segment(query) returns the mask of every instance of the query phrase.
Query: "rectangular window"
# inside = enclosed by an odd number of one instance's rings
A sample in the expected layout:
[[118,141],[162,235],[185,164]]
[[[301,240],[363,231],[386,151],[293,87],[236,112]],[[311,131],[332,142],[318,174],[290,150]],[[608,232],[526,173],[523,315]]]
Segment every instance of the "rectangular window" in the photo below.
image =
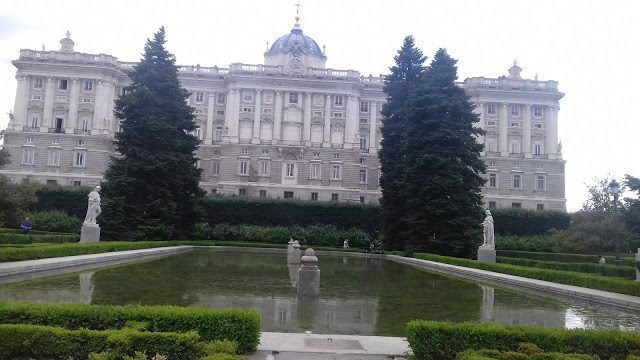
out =
[[361,101],[360,104],[360,112],[363,113],[368,113],[369,111],[369,102],[363,101]]
[[59,82],[59,90],[67,90],[68,88],[68,80],[64,79],[60,79]]
[[363,196],[361,196],[359,197],[360,203],[364,204],[365,202],[365,197]]
[[313,114],[314,117],[322,117],[324,113],[323,111],[314,111]]
[[510,144],[511,146],[510,152],[513,154],[517,154],[521,153],[521,146],[520,142],[515,142],[515,141]]
[[224,116],[225,112],[224,110],[217,110],[216,113],[217,116]]
[[367,170],[365,169],[361,169],[359,172],[359,180],[360,184],[366,184],[367,182]]
[[253,112],[253,108],[251,107],[242,107],[242,112],[246,113],[250,113]]
[[513,189],[521,189],[521,175],[513,175]]
[[510,122],[510,127],[520,127],[520,122]]
[[540,191],[544,191],[545,189],[545,176],[538,175],[537,177],[536,175],[536,190]]
[[74,156],[74,166],[77,167],[84,167],[85,165],[85,161],[86,153],[84,152],[76,152]]
[[80,187],[81,185],[81,181],[75,180],[73,182],[73,187]]
[[332,193],[331,196],[331,200],[334,201],[338,201],[339,199],[339,194],[335,193]]
[[359,142],[360,151],[361,150],[367,150],[368,148],[368,141],[367,137],[360,137]]
[[543,127],[542,123],[534,123],[533,126],[533,128],[538,129],[542,129]]
[[224,132],[222,127],[217,127],[215,131],[215,135],[214,140],[216,142],[221,142],[223,137],[223,132]]
[[248,154],[248,149],[246,148],[242,148],[241,150],[241,154]]
[[487,125],[490,126],[496,126],[496,121],[487,121]]
[[510,108],[510,112],[511,116],[516,117],[517,117],[521,114],[519,114],[520,110],[520,106],[518,105],[511,105]]
[[294,163],[287,163],[286,166],[286,177],[294,177],[295,165]]
[[85,140],[80,139],[79,141],[78,139],[78,146],[84,146],[85,144]]
[[49,150],[48,153],[48,158],[47,165],[52,166],[59,166],[60,156],[60,150]]
[[218,93],[220,94],[217,94],[217,98],[216,100],[217,104],[225,104],[226,96],[226,95],[222,93]]
[[542,155],[543,153],[543,151],[542,144],[534,144],[534,148],[533,151],[534,155]]
[[496,209],[497,207],[497,205],[495,201],[490,201],[489,204],[489,209]]
[[84,81],[84,91],[89,92],[93,90],[93,81]]
[[489,167],[496,167],[496,161],[489,161]]
[[260,175],[263,176],[268,176],[269,174],[269,162],[267,161],[261,161],[260,164]]
[[333,155],[333,159],[340,159],[340,154],[338,153],[334,153]]
[[239,196],[246,196],[246,189],[242,188],[241,187],[238,191]]
[[204,102],[204,93],[202,92],[197,92],[196,95],[196,102]]
[[271,114],[273,113],[273,109],[271,108],[263,108],[262,111],[263,114]]
[[32,116],[30,126],[32,128],[38,128],[39,124],[39,117],[37,116]]
[[341,178],[341,165],[333,165],[332,168],[332,180],[340,180]]
[[289,103],[292,104],[297,104],[298,102],[298,93],[289,93]]
[[49,186],[57,186],[58,184],[57,180],[47,179],[46,181],[46,185]]
[[292,191],[284,191],[283,195],[285,199],[292,199],[294,194]]
[[334,105],[337,107],[342,107],[343,105],[343,96],[341,95],[335,95],[334,98]]
[[533,108],[534,116],[537,117],[542,117],[543,114],[542,107],[538,106],[536,106]]
[[364,164],[366,163],[366,159],[364,158],[360,158],[359,161],[360,164]]
[[33,88],[37,89],[41,89],[43,86],[43,79],[41,78],[35,78],[33,82]]
[[342,112],[334,112],[333,114],[333,118],[342,118],[344,117],[344,113]]
[[313,157],[315,158],[319,158],[320,156],[320,152],[313,152]]
[[495,104],[487,104],[487,114],[489,114],[494,115],[496,112]]
[[313,179],[320,179],[321,175],[321,164],[317,163],[312,163],[310,169],[310,178]]
[[264,198],[267,196],[267,191],[265,190],[259,190],[259,197]]
[[23,149],[23,153],[22,164],[27,165],[34,165],[35,149]]
[[247,160],[241,160],[239,164],[239,174],[242,175],[248,175],[248,169],[249,165]]
[[491,188],[496,188],[497,186],[497,175],[495,174],[491,174],[489,175],[489,179],[488,186]]
[[522,208],[522,204],[518,202],[513,202],[512,204],[512,208],[518,209]]
[[220,162],[214,161],[212,165],[212,174],[213,176],[217,176],[220,175]]
[[40,95],[33,95],[32,98],[32,100],[42,100],[42,96]]
[[368,123],[368,119],[364,118],[361,118],[360,120],[360,124],[366,124]]
[[544,204],[537,204],[536,206],[536,210],[539,211],[544,211]]
[[317,201],[318,199],[318,193],[316,192],[312,192],[311,195],[311,200],[313,201]]
[[83,98],[82,101],[84,103],[92,103],[93,99],[92,101],[92,98]]

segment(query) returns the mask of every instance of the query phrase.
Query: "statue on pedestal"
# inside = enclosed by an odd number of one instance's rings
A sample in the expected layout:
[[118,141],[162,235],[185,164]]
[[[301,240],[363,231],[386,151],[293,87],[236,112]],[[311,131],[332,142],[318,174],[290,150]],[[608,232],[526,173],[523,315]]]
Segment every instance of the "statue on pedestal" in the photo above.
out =
[[484,242],[482,247],[488,247],[495,248],[494,227],[494,223],[493,218],[488,208],[485,212],[486,216],[483,222],[483,232]]
[[96,186],[88,195],[88,204],[87,213],[83,224],[97,225],[96,220],[97,216],[101,213],[101,209],[100,205],[101,199],[99,194],[100,186]]

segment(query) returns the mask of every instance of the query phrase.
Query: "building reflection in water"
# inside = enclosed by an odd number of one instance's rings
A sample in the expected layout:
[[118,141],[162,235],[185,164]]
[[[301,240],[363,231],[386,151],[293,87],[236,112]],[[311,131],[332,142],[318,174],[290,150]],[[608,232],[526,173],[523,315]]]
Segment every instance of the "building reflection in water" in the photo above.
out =
[[32,288],[28,287],[20,289],[20,291],[11,290],[4,287],[0,287],[0,298],[3,301],[23,301],[45,303],[76,303],[91,304],[95,287],[93,283],[93,279],[94,271],[78,273],[78,286],[70,286],[50,288]]
[[565,316],[567,309],[564,307],[552,308],[545,300],[531,298],[530,301],[523,301],[521,296],[517,304],[512,301],[513,297],[511,291],[500,290],[497,295],[494,287],[484,285],[480,285],[482,289],[483,297],[481,313],[481,321],[513,325],[532,325],[550,327],[565,328]]

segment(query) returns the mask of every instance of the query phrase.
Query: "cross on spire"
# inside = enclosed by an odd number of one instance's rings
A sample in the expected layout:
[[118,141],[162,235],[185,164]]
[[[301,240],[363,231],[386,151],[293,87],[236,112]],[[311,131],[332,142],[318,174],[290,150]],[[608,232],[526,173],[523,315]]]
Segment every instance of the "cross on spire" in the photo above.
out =
[[301,4],[299,1],[293,5],[296,6],[296,18],[295,16],[296,23],[298,23],[300,19],[299,12],[301,5]]

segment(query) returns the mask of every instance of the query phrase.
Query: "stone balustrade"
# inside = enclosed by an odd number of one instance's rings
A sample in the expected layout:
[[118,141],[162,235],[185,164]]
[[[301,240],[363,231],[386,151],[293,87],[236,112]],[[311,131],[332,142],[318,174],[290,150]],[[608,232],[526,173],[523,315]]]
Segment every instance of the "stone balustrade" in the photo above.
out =
[[466,89],[477,88],[492,88],[514,90],[512,89],[528,90],[551,91],[558,91],[558,82],[550,80],[548,81],[544,81],[525,79],[512,79],[504,77],[498,78],[472,77],[474,78],[466,78],[462,84]]

